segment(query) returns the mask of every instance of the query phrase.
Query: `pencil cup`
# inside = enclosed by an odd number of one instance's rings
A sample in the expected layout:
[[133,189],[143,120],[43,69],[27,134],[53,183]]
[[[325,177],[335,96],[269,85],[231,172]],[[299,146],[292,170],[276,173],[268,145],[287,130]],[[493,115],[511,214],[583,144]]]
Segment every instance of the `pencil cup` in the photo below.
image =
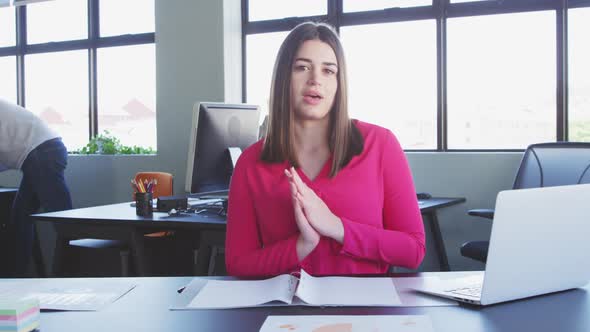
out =
[[136,194],[135,192],[136,208],[136,214],[139,216],[151,216],[153,212],[153,197],[151,192],[147,192],[143,193],[141,192],[137,192]]

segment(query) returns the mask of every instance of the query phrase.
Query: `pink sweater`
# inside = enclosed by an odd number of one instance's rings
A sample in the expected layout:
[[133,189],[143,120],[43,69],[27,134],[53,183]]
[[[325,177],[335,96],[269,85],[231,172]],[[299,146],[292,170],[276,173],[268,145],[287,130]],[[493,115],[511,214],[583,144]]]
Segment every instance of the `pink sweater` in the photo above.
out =
[[343,275],[385,273],[390,265],[416,268],[421,262],[425,253],[425,240],[424,229],[410,170],[403,151],[394,135],[387,129],[359,121],[354,121],[365,139],[363,152],[354,158],[333,178],[328,177],[332,160],[328,160],[317,177],[311,182],[300,169],[297,169],[301,178],[326,204],[335,215],[341,218],[344,226],[344,244],[323,236],[316,248],[300,262],[297,256],[296,244],[299,233],[295,220],[288,181],[283,171],[289,166],[288,162],[269,164],[260,160],[263,141],[257,142],[242,153],[234,171],[230,187],[226,242],[226,266],[229,274],[240,277],[264,277],[304,270],[313,275]]

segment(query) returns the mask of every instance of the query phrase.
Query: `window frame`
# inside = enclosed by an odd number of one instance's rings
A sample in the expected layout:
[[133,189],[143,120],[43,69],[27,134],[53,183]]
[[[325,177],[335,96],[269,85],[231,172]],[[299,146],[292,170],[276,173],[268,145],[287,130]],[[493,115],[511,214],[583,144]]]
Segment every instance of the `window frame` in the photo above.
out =
[[89,76],[89,103],[88,107],[89,121],[88,136],[89,140],[98,135],[98,126],[97,73],[97,49],[107,47],[126,46],[146,44],[155,44],[155,32],[132,34],[104,37],[100,37],[100,22],[99,17],[100,13],[99,0],[87,0],[88,30],[88,38],[84,39],[42,43],[38,44],[27,44],[27,5],[17,6],[15,11],[16,19],[16,45],[14,46],[0,48],[0,56],[16,56],[17,68],[17,100],[19,105],[26,108],[25,73],[24,56],[32,54],[47,53],[76,50],[88,50]]
[[436,19],[437,61],[437,103],[436,118],[437,138],[436,149],[405,149],[410,152],[521,152],[525,149],[448,149],[447,96],[447,65],[446,60],[447,50],[447,27],[446,22],[448,18],[477,16],[552,10],[556,12],[556,20],[555,24],[556,34],[556,107],[555,111],[556,123],[556,141],[568,141],[568,99],[567,14],[569,8],[590,7],[590,0],[494,0],[482,2],[451,3],[447,0],[433,0],[432,6],[424,6],[404,8],[392,8],[360,12],[343,13],[343,0],[326,0],[328,11],[326,15],[303,17],[295,17],[262,21],[248,21],[249,13],[249,0],[241,0],[242,4],[242,101],[246,102],[247,93],[246,76],[246,35],[253,34],[284,31],[290,30],[300,23],[309,20],[326,22],[332,25],[339,31],[341,27],[346,26],[430,19]]

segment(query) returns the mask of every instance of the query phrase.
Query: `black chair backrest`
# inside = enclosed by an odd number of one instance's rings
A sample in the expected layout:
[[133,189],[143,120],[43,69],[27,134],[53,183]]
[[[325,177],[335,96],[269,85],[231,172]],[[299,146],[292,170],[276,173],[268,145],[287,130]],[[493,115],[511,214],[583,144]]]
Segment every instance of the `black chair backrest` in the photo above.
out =
[[556,142],[552,143],[542,143],[530,145],[526,150],[515,178],[513,189],[517,189],[577,184],[586,183],[590,183],[590,143],[572,142]]

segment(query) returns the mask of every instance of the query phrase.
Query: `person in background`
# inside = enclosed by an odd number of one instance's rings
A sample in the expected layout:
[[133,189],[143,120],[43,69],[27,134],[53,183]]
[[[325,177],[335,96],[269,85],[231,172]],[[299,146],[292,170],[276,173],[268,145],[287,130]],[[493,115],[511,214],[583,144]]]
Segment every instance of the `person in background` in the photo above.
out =
[[29,216],[42,208],[47,212],[66,210],[72,208],[71,196],[65,178],[64,173],[67,163],[67,150],[58,134],[48,127],[42,120],[26,109],[0,98],[0,170],[13,169],[22,171],[22,179],[12,207],[11,221],[16,233],[14,256],[15,261],[14,276],[25,276],[32,252],[34,237],[34,224]]
[[304,270],[313,275],[385,274],[391,265],[417,269],[425,254],[425,235],[412,177],[405,155],[396,138],[389,130],[372,124],[350,119],[348,114],[346,65],[342,47],[336,32],[326,24],[308,22],[296,26],[281,45],[274,68],[270,100],[268,130],[265,137],[244,151],[238,160],[230,185],[226,240],[226,266],[228,274],[240,277],[265,277]]

